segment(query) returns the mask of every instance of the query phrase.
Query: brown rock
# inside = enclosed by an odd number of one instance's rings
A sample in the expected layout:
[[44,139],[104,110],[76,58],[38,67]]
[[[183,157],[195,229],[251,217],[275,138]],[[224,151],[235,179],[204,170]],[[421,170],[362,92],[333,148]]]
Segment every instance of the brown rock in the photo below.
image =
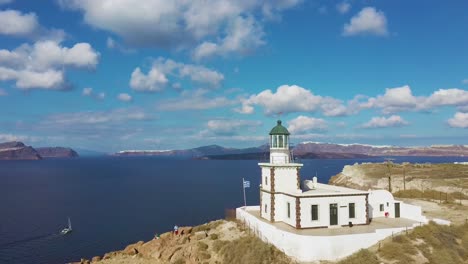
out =
[[91,261],[93,263],[98,262],[102,259],[101,258],[100,256],[97,256],[93,257]]
[[206,238],[208,236],[206,232],[204,231],[197,231],[199,232],[195,232],[193,236],[191,237],[196,240],[200,240]]
[[193,229],[193,227],[182,227],[180,228],[179,229],[180,235],[186,235],[191,233]]
[[124,254],[131,255],[135,255],[139,253],[139,252],[138,248],[144,244],[144,242],[142,241],[140,241],[134,244],[129,245],[121,252]]

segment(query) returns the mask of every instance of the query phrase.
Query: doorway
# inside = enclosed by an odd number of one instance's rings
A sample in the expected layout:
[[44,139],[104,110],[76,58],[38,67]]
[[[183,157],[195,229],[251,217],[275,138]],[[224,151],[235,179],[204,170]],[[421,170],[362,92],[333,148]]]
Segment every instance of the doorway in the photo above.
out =
[[400,203],[395,203],[395,218],[399,218],[400,216]]
[[330,204],[330,226],[337,225],[338,223],[338,206],[335,202],[335,204]]

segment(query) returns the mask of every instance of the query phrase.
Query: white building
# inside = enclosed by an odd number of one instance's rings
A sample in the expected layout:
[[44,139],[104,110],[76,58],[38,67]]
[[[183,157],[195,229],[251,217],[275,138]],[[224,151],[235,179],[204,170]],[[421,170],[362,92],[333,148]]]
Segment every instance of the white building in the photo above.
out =
[[[302,164],[293,162],[289,149],[289,131],[279,123],[270,131],[270,158],[269,163],[258,163],[261,168],[260,206],[247,206],[236,209],[236,217],[243,222],[262,240],[275,246],[287,255],[299,261],[307,262],[323,260],[335,261],[350,255],[363,248],[367,248],[385,238],[428,222],[427,218],[422,215],[420,207],[396,201],[391,193],[385,190],[363,191],[347,188],[317,183],[315,177],[313,181],[305,181],[301,187],[300,171]],[[438,223],[449,224],[450,222],[439,219],[431,219]]]
[[278,121],[277,125],[270,131],[270,163],[259,163],[262,173],[262,182],[260,188],[260,203],[261,217],[271,222],[283,222],[297,229],[362,225],[369,224],[373,217],[400,217],[400,202],[395,202],[391,193],[381,190],[376,193],[317,183],[315,176],[313,181],[305,181],[301,189],[300,169],[304,164],[296,163],[291,159],[289,147],[289,131]]

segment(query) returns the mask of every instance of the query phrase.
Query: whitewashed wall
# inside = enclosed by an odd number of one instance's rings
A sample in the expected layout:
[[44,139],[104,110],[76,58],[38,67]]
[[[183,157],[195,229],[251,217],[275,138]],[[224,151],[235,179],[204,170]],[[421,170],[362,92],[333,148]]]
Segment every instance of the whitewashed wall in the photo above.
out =
[[[329,204],[338,203],[338,225],[347,225],[350,220],[354,224],[366,224],[366,206],[365,195],[360,196],[344,196],[330,197],[308,198],[301,198],[301,228],[326,226],[330,226],[330,215]],[[311,205],[318,204],[319,218],[317,221],[312,221],[311,214]],[[355,203],[355,218],[349,218],[349,203]]]
[[[398,228],[380,229],[373,233],[358,234],[335,236],[309,236],[299,235],[281,230],[270,224],[261,221],[241,208],[236,209],[237,218],[244,222],[259,238],[268,243],[272,244],[289,256],[299,261],[306,262],[324,260],[335,261],[350,255],[363,248],[368,248],[384,238],[405,230],[405,228]],[[246,210],[259,210],[259,206],[249,206]]]
[[407,204],[399,201],[395,201],[400,203],[400,216],[409,219],[423,223],[427,223],[428,219],[424,216],[422,215],[422,211],[420,206],[418,206]]
[[[275,221],[282,221],[294,227],[296,226],[296,203],[295,205],[296,199],[293,197],[288,196],[281,194],[276,194],[275,197]],[[287,205],[288,201],[290,204],[290,216],[288,219],[287,212]]]
[[303,192],[301,190],[297,188],[297,168],[295,167],[275,167],[275,191],[278,192],[299,193]]
[[[262,209],[261,216],[267,220],[270,220],[271,204],[271,196],[269,193],[261,192],[262,198],[261,196],[262,205]],[[265,204],[266,206],[266,211],[265,208]]]
[[[385,217],[385,212],[389,212],[389,217],[394,218],[395,216],[395,209],[394,205],[395,201],[393,195],[389,192],[385,190],[374,190],[369,193],[369,210],[370,218]],[[380,212],[380,204],[384,204],[384,210]],[[401,217],[403,217],[401,214],[401,204],[400,206],[400,213]]]
[[266,190],[271,191],[271,181],[270,168],[268,167],[262,167],[261,169],[262,185],[262,189]]

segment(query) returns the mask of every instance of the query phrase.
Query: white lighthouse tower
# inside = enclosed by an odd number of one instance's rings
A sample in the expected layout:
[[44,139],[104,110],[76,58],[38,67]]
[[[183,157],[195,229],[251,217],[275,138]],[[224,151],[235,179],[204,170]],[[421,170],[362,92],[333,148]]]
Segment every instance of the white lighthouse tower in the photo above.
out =
[[279,119],[276,126],[270,131],[270,158],[269,163],[258,163],[262,171],[262,183],[260,189],[260,206],[262,218],[266,219],[272,222],[280,221],[285,222],[300,229],[300,210],[295,209],[299,207],[300,200],[290,194],[298,194],[302,193],[300,185],[300,175],[299,170],[303,165],[299,163],[294,163],[291,159],[289,147],[289,132],[282,124]]

